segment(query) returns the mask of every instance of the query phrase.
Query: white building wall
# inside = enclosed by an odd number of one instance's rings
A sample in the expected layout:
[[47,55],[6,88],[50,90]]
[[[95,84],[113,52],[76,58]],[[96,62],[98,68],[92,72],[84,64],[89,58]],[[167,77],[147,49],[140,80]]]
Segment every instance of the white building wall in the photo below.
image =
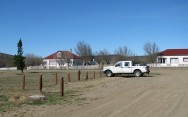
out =
[[[68,65],[68,63],[64,63],[61,67],[57,61],[57,59],[43,59],[44,67],[45,65],[46,69],[54,69],[52,68],[57,69],[58,69],[62,67],[67,67]],[[70,59],[70,63],[69,66],[73,66],[73,62],[76,61],[74,59]]]
[[[188,66],[188,56],[158,56],[157,59],[158,66],[163,67],[176,67],[180,66],[184,67]],[[162,58],[165,59],[165,63],[164,60],[162,64],[161,62],[162,61],[158,60]]]

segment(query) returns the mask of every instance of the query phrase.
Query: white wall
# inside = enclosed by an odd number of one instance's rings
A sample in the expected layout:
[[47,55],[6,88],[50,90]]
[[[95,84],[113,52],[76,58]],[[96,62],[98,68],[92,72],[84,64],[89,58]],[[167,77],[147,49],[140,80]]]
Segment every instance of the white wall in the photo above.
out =
[[17,67],[6,67],[4,68],[0,68],[0,70],[17,70]]
[[188,64],[188,56],[158,56],[157,59],[158,63],[159,63],[158,59],[161,58],[166,58],[166,63],[160,63],[160,66],[187,66]]
[[[45,69],[57,68],[57,69],[61,67],[65,67],[69,64],[68,63],[64,63],[64,65],[60,66],[56,59],[44,59],[43,62],[47,63],[43,65],[47,68]],[[71,63],[70,62],[71,65],[69,66],[71,66],[74,60],[75,59],[70,59]]]

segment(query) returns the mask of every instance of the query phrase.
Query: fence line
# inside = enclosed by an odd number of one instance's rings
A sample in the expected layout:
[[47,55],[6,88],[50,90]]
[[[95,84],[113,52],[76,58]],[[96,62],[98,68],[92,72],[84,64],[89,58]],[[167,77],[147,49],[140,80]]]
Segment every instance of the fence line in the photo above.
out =
[[41,70],[46,69],[45,66],[31,66],[27,67],[27,70]]
[[49,68],[50,69],[68,69],[72,70],[83,69],[99,69],[99,66],[97,65],[91,65],[89,66],[72,66],[66,67],[68,66],[61,67],[59,68],[55,66],[51,67],[53,66],[49,67],[45,66],[31,66],[27,67],[27,70],[44,70]]
[[0,70],[17,70],[17,67],[6,67],[4,68],[0,68]]
[[[39,88],[39,91],[42,92],[43,92],[43,86],[45,89],[45,86],[43,84],[44,81],[42,80],[45,79],[45,74],[43,77],[43,74],[40,74],[40,78],[38,82],[39,82],[39,86],[38,84]],[[65,95],[64,94],[64,80],[63,75],[61,79],[59,79],[60,81],[60,88],[61,96]],[[85,78],[85,80],[94,79],[96,79],[96,73],[95,71],[91,72],[90,73],[93,73],[93,77],[90,77],[89,79],[89,73],[88,71],[86,71]],[[25,75],[23,75],[22,78],[22,88],[23,90],[27,89],[27,85],[25,84],[27,80],[27,76]],[[67,73],[68,75],[67,74],[68,82],[72,81],[71,80],[70,72]],[[82,80],[80,78],[81,71],[79,69],[78,72],[77,72],[79,76],[78,77],[78,81]],[[56,80],[55,78],[55,85],[57,85],[58,76],[56,72],[55,76]],[[98,78],[102,78],[102,73],[101,71],[97,71],[99,72]],[[54,86],[53,84],[52,86]]]

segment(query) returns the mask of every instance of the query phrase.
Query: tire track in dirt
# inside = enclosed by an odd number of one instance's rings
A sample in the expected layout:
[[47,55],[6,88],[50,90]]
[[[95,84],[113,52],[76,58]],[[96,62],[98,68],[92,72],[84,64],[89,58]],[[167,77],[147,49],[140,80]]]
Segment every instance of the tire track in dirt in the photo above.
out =
[[[185,88],[186,87],[182,87],[182,83],[181,81],[177,82],[174,82],[175,79],[171,78],[167,78],[165,79],[161,79],[157,82],[153,82],[152,84],[144,84],[149,82],[146,80],[143,82],[139,83],[135,86],[134,84],[131,88],[132,83],[138,82],[134,80],[128,82],[130,83],[125,86],[121,88],[123,89],[117,90],[117,85],[122,86],[122,82],[124,85],[123,79],[119,82],[114,83],[113,81],[114,85],[110,85],[111,91],[106,91],[104,94],[104,101],[103,99],[101,103],[102,104],[94,102],[96,103],[90,107],[90,106],[80,114],[74,115],[80,117],[82,116],[85,117],[90,113],[92,113],[89,115],[96,117],[127,117],[125,116],[132,117],[138,117],[142,116],[143,117],[157,117],[162,116],[166,117],[170,116],[171,117],[182,104],[183,101],[185,101],[185,96],[184,91],[181,90]],[[111,96],[110,97],[109,92],[117,92],[113,95],[118,95],[116,96]],[[111,87],[116,86],[116,89]]]
[[[149,95],[152,86],[148,87],[148,86],[142,84],[134,86],[128,86],[128,90],[124,85],[125,83],[123,82],[128,82],[122,78],[123,79],[118,79],[120,80],[112,83],[113,84],[108,84],[108,88],[109,87],[112,89],[110,90],[108,89],[108,90],[104,92],[104,99],[101,103],[93,105],[92,107],[88,107],[92,110],[86,109],[84,111],[82,107],[82,112],[81,114],[71,115],[72,116],[87,116],[88,113],[94,113],[96,114],[92,116],[102,116],[100,117],[107,116],[116,116],[117,113],[122,113],[120,112],[130,107],[136,103],[137,103],[141,100],[145,98],[145,97]],[[121,89],[117,90],[117,86],[118,86],[123,89]],[[133,79],[132,82],[133,83],[137,80]],[[114,92],[114,95],[109,95],[111,94],[113,94],[109,92]],[[124,98],[127,101],[125,102],[124,103]],[[106,110],[104,111],[98,112],[101,110]],[[130,81],[128,85],[131,85]],[[113,86],[116,86],[114,89]]]

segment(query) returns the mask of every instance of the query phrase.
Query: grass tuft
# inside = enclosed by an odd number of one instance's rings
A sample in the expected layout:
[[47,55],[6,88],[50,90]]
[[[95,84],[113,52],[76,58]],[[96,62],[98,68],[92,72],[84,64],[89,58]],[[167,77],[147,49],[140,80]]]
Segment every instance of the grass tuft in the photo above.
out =
[[0,112],[4,112],[8,110],[9,108],[13,106],[13,104],[9,102],[7,97],[3,95],[0,95]]

